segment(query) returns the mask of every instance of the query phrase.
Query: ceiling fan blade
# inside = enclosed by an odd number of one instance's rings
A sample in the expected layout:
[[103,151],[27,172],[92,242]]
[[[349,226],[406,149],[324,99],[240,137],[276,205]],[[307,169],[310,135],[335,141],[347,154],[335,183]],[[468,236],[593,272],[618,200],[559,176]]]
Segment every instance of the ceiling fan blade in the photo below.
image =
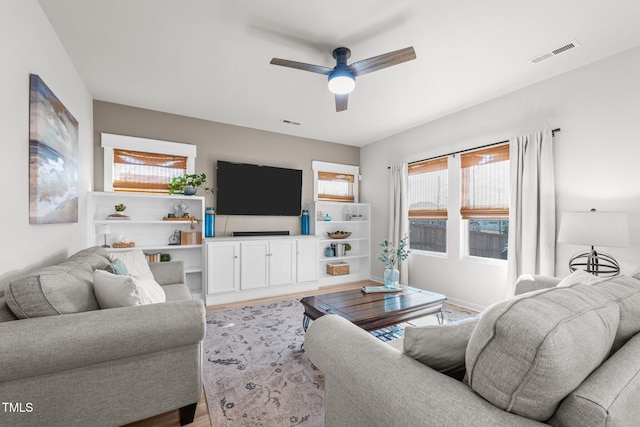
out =
[[348,102],[348,94],[336,94],[335,97],[336,108],[336,112],[339,112],[347,110]]
[[273,58],[270,62],[270,64],[282,66],[297,69],[303,70],[325,75],[329,75],[333,69],[327,67],[310,64],[303,63],[284,59],[277,58]]
[[413,46],[398,50],[355,62],[348,67],[353,71],[356,76],[360,76],[366,74],[412,60],[416,59],[416,55]]

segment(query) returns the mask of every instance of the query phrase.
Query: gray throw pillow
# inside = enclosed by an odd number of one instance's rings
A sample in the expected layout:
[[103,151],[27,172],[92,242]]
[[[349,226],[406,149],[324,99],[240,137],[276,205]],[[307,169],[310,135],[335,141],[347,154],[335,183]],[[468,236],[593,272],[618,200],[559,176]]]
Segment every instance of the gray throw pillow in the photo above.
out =
[[404,333],[403,353],[438,371],[458,377],[457,373],[464,372],[466,347],[473,330],[481,317],[477,316],[450,324],[413,327],[406,327]]

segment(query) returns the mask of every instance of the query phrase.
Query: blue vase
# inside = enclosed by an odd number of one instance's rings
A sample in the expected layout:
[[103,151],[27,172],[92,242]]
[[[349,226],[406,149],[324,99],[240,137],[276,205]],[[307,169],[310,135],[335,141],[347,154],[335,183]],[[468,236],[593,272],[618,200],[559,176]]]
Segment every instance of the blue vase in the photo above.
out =
[[183,189],[183,195],[187,196],[191,196],[195,195],[197,190],[196,187],[190,186],[185,186]]
[[399,274],[400,276],[399,270],[392,266],[385,268],[384,274],[384,284],[385,288],[392,289],[399,289]]

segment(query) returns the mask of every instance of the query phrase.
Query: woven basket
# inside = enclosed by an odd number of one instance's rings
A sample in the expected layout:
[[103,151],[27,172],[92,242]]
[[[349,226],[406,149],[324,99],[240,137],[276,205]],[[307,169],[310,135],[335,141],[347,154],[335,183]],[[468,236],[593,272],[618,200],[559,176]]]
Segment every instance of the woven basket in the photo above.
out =
[[340,262],[338,263],[327,263],[326,268],[327,274],[334,276],[344,275],[349,274],[349,264],[345,262]]

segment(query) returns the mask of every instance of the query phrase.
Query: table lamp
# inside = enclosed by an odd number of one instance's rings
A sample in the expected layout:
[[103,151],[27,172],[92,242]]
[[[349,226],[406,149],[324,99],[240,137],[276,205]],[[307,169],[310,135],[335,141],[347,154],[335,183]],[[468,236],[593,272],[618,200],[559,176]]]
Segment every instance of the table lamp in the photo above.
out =
[[614,276],[619,274],[620,270],[618,262],[610,255],[603,252],[596,251],[594,246],[617,247],[627,247],[630,243],[629,239],[627,213],[621,212],[598,212],[594,209],[588,212],[563,212],[558,238],[557,242],[591,246],[591,250],[573,255],[569,261],[569,268],[571,272],[581,269],[597,276]]
[[111,234],[111,230],[109,225],[105,224],[104,225],[100,225],[98,230],[98,234],[103,234],[104,236],[104,244],[101,246],[104,248],[108,248],[111,246],[106,244],[107,235]]

